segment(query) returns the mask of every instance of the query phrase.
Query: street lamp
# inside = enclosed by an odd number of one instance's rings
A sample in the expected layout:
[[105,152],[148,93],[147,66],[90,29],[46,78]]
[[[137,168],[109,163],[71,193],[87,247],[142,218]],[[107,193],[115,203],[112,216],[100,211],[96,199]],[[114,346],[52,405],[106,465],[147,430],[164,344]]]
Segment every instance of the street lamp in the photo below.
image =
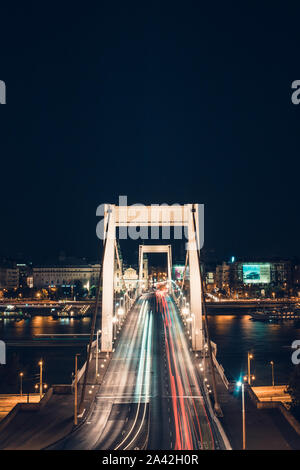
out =
[[122,317],[124,314],[124,309],[121,307],[119,307],[117,312],[120,317],[120,325],[122,326],[123,321]]
[[75,356],[75,374],[74,393],[74,425],[77,425],[78,421],[77,411],[78,405],[78,364],[77,359],[80,355],[78,352]]
[[244,387],[244,382],[242,381],[238,381],[237,384],[238,388],[241,388],[242,392],[242,423],[243,441],[243,450],[247,449],[246,448],[246,432],[245,413],[245,406]]
[[40,383],[39,387],[40,391],[40,401],[42,398],[43,390],[43,386],[42,382],[43,378],[43,362],[41,359],[38,364],[39,364],[40,368]]
[[186,307],[182,308],[182,314],[184,315],[188,315],[189,311],[190,310]]
[[250,387],[251,385],[251,361],[253,358],[253,354],[248,352],[248,383]]
[[275,386],[274,373],[274,361],[270,361],[270,363],[272,370],[272,384],[273,388]]
[[22,385],[24,373],[22,372],[21,371],[19,375],[20,377],[20,395],[22,398],[23,394],[23,385]]
[[112,320],[113,326],[113,337],[115,341],[116,338],[116,324],[118,321],[117,317],[115,315]]
[[192,312],[191,315],[185,320],[190,323],[191,323],[192,337],[192,342],[194,345],[195,341],[195,333],[196,335],[195,328],[195,316]]
[[98,372],[98,366],[99,350],[99,335],[100,331],[98,328],[97,332],[96,341],[96,359],[95,376],[95,380],[97,380]]

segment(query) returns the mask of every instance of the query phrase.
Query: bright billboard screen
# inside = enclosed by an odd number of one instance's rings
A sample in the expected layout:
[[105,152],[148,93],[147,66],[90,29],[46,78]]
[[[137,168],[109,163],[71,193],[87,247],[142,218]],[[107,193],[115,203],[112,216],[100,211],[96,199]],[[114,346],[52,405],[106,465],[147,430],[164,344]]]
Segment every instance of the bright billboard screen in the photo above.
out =
[[243,267],[243,282],[247,284],[266,284],[270,283],[270,264],[266,263],[262,264],[244,264]]
[[[182,280],[184,272],[184,266],[180,265],[176,265],[174,266],[173,267],[173,279],[177,281],[178,281]],[[186,273],[186,279],[188,279],[188,268],[187,266]]]

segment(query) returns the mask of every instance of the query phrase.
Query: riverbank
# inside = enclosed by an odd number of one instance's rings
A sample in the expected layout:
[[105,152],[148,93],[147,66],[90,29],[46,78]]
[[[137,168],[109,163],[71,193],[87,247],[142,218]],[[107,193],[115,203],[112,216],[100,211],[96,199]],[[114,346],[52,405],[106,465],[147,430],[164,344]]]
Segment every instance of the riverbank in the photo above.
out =
[[237,311],[241,314],[246,314],[251,311],[264,308],[269,309],[281,308],[283,306],[293,306],[299,302],[299,300],[284,299],[274,300],[268,299],[238,300],[234,301],[221,299],[220,301],[212,301],[210,300],[206,301],[207,310],[209,314],[215,314],[215,312],[226,315]]

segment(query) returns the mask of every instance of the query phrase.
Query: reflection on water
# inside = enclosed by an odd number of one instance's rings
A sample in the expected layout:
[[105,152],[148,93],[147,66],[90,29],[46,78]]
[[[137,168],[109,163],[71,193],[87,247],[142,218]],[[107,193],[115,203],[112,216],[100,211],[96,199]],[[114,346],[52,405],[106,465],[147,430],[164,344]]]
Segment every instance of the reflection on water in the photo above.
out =
[[83,333],[89,333],[90,318],[85,318],[80,320],[71,318],[72,319],[52,319],[52,317],[39,315],[26,320],[17,321],[6,319],[0,322],[0,336],[6,339],[19,337],[23,339],[30,339],[39,334],[60,334]]
[[[90,318],[78,319],[52,319],[52,317],[39,315],[25,320],[17,321],[6,319],[0,322],[0,339],[3,339],[7,344],[7,364],[4,366],[0,366],[0,393],[4,393],[8,392],[15,393],[19,392],[19,371],[24,372],[23,387],[25,393],[34,391],[34,386],[38,381],[38,362],[42,358],[44,362],[44,379],[47,384],[62,383],[70,383],[72,379],[72,373],[74,370],[74,357],[76,353],[80,353],[79,362],[79,367],[83,364],[86,353],[86,348],[88,336],[77,340],[66,338],[65,345],[59,345],[51,346],[56,343],[53,341],[44,344],[38,339],[38,335],[65,334],[88,334],[90,330]],[[71,341],[73,345],[67,345]]]
[[[86,352],[87,337],[74,346],[54,346],[42,344],[33,345],[39,334],[82,334],[89,333],[90,325],[90,318],[80,319],[53,319],[49,317],[41,315],[17,322],[10,320],[0,321],[0,339],[4,339],[8,344],[7,365],[0,367],[0,393],[7,392],[17,392],[19,388],[18,375],[20,371],[24,371],[24,388],[26,392],[33,391],[34,384],[38,382],[38,361],[42,358],[45,364],[45,379],[48,384],[61,383],[70,383],[72,373],[74,369],[74,357],[76,353],[80,353],[79,366],[83,363]],[[293,366],[291,359],[292,351],[290,347],[293,341],[300,338],[300,323],[288,322],[275,324],[252,321],[248,315],[221,315],[209,316],[209,322],[212,340],[217,343],[218,357],[225,369],[226,374],[231,378],[239,378],[241,374],[246,373],[247,359],[247,351],[253,351],[254,357],[252,364],[252,372],[256,377],[256,385],[271,384],[271,367],[269,363],[272,359],[275,364],[275,379],[277,383],[286,383]]]
[[254,358],[251,362],[251,371],[256,377],[255,383],[258,385],[271,385],[271,370],[270,361],[273,360],[275,364],[275,379],[276,383],[286,383],[292,370],[293,366],[291,359],[292,352],[291,345],[295,339],[300,339],[300,323],[291,321],[282,323],[269,323],[254,321],[247,315],[234,315],[230,316],[217,315],[213,316],[209,316],[209,322],[212,340],[217,343],[218,357],[225,369],[225,371],[230,378],[239,378],[242,374],[247,373],[247,352],[250,351],[254,353]]

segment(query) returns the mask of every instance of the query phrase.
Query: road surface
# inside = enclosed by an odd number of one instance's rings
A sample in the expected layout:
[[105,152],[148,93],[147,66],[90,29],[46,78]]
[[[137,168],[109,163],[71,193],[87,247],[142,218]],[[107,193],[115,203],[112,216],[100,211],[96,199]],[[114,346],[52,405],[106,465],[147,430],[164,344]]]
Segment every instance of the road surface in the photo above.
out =
[[[203,395],[203,390],[199,383],[199,378],[190,354],[189,347],[182,325],[180,317],[174,302],[170,296],[157,293],[156,298],[156,323],[158,334],[157,341],[159,352],[153,356],[158,368],[156,388],[152,398],[151,407],[152,417],[150,424],[149,448],[154,449],[166,448],[160,446],[160,441],[167,445],[166,436],[168,436],[169,448],[176,450],[211,449],[220,448],[220,437],[214,423],[209,414],[207,403]],[[165,413],[163,421],[159,418]]]
[[128,316],[122,330],[105,376],[88,417],[78,430],[71,434],[51,448],[56,449],[127,449],[144,447],[148,436],[148,426],[150,391],[151,359],[153,328],[153,312],[151,308],[152,301],[149,296],[144,295],[137,301],[135,306]]
[[99,388],[95,401],[85,422],[74,432],[51,448],[58,449],[90,449],[121,450],[145,448],[159,450],[169,450],[216,449],[223,446],[214,421],[210,415],[207,402],[190,354],[189,347],[176,306],[170,296],[161,293],[141,295],[133,309],[128,315],[118,340],[103,382]]

